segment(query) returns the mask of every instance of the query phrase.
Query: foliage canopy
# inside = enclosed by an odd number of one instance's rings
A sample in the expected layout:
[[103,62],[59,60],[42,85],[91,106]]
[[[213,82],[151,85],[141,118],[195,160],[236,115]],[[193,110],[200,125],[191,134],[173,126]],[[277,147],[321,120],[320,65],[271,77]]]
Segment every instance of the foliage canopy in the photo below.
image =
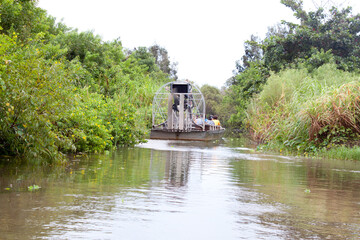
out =
[[165,72],[157,65],[156,58],[150,49],[143,48],[139,51],[130,52],[123,48],[120,40],[105,42],[98,36],[90,32],[80,32],[71,29],[61,23],[56,23],[55,19],[36,6],[36,1],[26,0],[2,0],[0,7],[1,14],[0,35],[0,154],[24,156],[37,162],[55,162],[64,159],[64,154],[71,152],[100,152],[121,145],[131,145],[144,140],[151,115],[151,102],[157,86],[171,80],[169,63],[166,50],[162,47],[164,65],[169,67]]
[[228,86],[228,93],[223,104],[228,109],[232,109],[231,116],[228,121],[228,125],[241,128],[245,127],[244,122],[246,116],[245,111],[252,98],[261,92],[264,85],[272,74],[277,73],[283,70],[293,68],[306,68],[310,73],[325,64],[334,63],[336,68],[346,71],[353,72],[359,72],[360,66],[360,14],[353,15],[351,7],[340,9],[332,7],[326,13],[324,9],[320,8],[315,11],[306,12],[303,7],[302,0],[281,0],[281,2],[292,10],[299,23],[293,23],[284,21],[279,25],[270,28],[264,40],[252,35],[250,40],[245,42],[245,54],[236,64],[237,71],[234,77],[227,81]]

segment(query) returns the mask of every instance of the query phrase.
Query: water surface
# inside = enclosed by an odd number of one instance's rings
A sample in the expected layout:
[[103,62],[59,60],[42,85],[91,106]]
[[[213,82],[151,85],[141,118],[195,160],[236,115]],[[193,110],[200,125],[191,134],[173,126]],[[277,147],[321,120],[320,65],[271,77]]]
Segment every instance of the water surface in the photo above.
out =
[[[359,162],[347,161],[320,160],[260,154],[251,149],[243,147],[239,142],[229,140],[224,143],[207,143],[152,140],[132,148],[124,148],[110,154],[94,155],[82,159],[72,158],[70,166],[65,168],[17,167],[4,163],[0,166],[0,239],[198,239],[358,239],[360,235],[360,167]],[[41,189],[31,191],[28,186],[37,186]]]

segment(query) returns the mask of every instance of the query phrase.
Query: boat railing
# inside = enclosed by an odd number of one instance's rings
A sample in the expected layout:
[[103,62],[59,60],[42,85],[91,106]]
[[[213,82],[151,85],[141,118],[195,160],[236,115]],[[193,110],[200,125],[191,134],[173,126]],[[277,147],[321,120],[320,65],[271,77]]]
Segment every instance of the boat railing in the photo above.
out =
[[205,124],[205,130],[207,131],[211,130],[210,131],[220,130],[223,128],[221,126],[217,126],[213,125]]

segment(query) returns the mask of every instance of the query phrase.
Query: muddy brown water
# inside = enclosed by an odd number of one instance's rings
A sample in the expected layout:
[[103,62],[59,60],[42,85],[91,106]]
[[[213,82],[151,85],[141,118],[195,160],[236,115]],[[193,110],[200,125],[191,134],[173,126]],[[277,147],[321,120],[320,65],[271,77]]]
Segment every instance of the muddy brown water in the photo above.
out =
[[360,166],[359,162],[299,158],[257,153],[240,142],[228,140],[222,143],[206,143],[151,140],[132,148],[124,148],[112,153],[91,156],[83,159],[72,158],[70,166],[50,168],[23,166],[18,167],[3,163],[0,167],[0,239],[191,239],[360,239]]

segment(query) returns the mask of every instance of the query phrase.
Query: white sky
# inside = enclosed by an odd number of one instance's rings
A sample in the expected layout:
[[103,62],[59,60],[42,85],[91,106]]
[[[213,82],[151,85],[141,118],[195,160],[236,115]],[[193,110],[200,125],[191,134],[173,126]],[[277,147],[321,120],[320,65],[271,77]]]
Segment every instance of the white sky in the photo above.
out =
[[[232,76],[232,72],[235,68],[235,62],[241,58],[244,53],[244,42],[249,39],[252,33],[263,38],[268,28],[284,20],[296,22],[292,11],[280,3],[281,0],[149,0],[40,0],[38,6],[48,11],[49,14],[64,22],[68,26],[83,31],[92,30],[106,41],[120,38],[124,47],[130,49],[141,46],[147,47],[156,44],[166,48],[172,61],[178,63],[178,73],[179,79],[188,79],[195,82],[199,85],[208,84],[218,87],[222,87],[226,80]],[[339,6],[345,6],[352,5],[354,14],[360,13],[360,0],[304,0],[305,9],[314,9],[314,3],[321,6],[330,1]]]

